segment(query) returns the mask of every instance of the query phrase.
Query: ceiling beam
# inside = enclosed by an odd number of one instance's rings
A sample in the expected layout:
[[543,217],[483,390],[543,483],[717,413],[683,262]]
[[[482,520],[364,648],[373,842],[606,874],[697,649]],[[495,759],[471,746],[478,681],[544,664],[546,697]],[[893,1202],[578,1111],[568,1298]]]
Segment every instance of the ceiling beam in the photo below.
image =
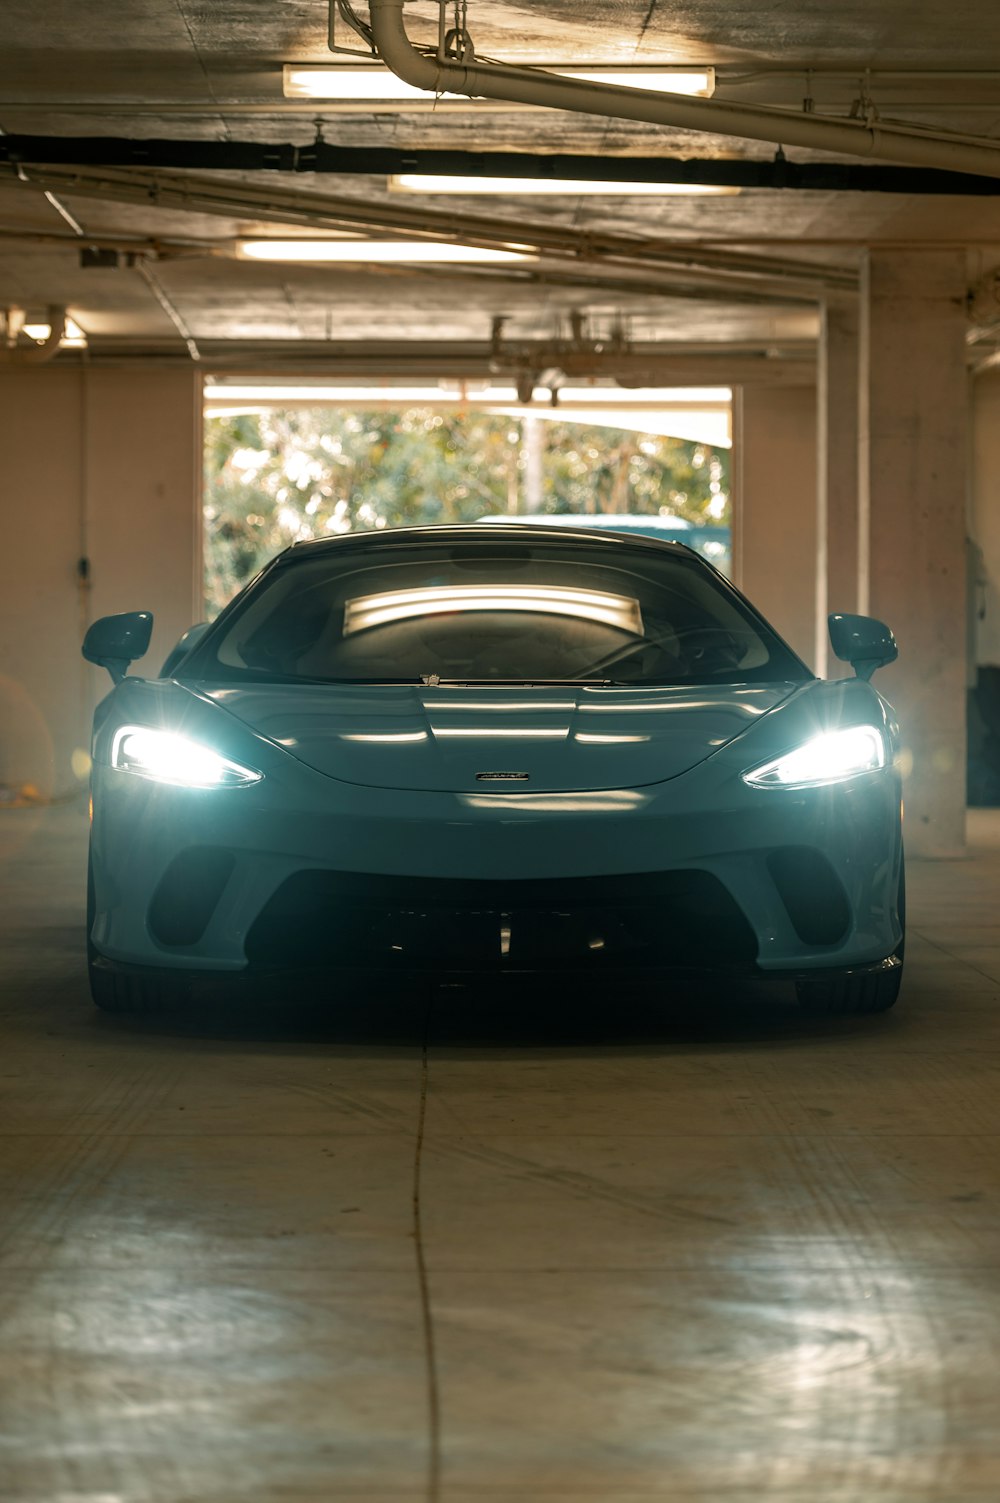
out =
[[[772,347],[745,341],[714,346],[638,344],[625,351],[604,353],[563,351],[558,357],[542,342],[534,353],[529,342],[518,348],[519,359],[499,360],[490,343],[405,341],[342,343],[301,340],[215,340],[199,338],[200,370],[207,373],[266,378],[279,375],[349,379],[418,378],[485,381],[510,379],[532,352],[543,364],[555,362],[568,377],[613,380],[628,388],[651,386],[730,386],[736,384],[803,385],[815,381],[815,347],[810,341],[791,341]],[[122,366],[187,363],[174,342],[104,337],[91,337],[86,357],[92,365]],[[80,363],[78,351],[61,351],[57,361],[61,365]]]

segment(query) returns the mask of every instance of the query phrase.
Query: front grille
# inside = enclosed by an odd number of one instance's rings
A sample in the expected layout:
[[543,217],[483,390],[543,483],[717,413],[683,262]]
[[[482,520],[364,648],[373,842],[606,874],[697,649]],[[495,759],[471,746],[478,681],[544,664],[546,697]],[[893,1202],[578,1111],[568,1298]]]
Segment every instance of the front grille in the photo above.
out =
[[748,921],[724,886],[708,872],[692,871],[546,880],[500,881],[405,878],[313,870],[296,873],[281,885],[253,923],[245,944],[249,963],[261,967],[374,967],[407,970],[541,970],[572,966],[595,971],[606,968],[744,968],[757,958],[757,942]]

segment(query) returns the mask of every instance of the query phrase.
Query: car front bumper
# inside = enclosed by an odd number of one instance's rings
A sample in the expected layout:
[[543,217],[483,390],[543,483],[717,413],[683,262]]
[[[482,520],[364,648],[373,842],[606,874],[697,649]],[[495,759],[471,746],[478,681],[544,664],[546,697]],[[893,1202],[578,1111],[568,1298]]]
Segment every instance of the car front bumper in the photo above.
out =
[[[574,968],[572,952],[544,949],[544,914],[556,915],[587,968],[606,969],[622,958],[632,969],[689,969],[696,949],[704,969],[789,974],[875,965],[894,952],[902,937],[897,905],[901,859],[899,778],[892,767],[811,790],[760,790],[741,781],[746,754],[727,749],[679,777],[643,788],[542,794],[388,790],[338,782],[282,755],[253,787],[207,791],[166,786],[97,763],[94,769],[92,945],[110,963],[204,974],[282,969],[348,966],[477,969],[479,951],[457,953],[448,936],[462,933],[473,913],[480,931],[495,930],[480,952],[498,969]],[[645,935],[660,903],[664,941],[651,950],[612,942],[595,925],[603,890],[608,908],[641,907]],[[752,949],[714,941],[713,914],[726,914],[734,906],[752,936]],[[351,890],[350,877],[390,884],[366,905]],[[726,896],[714,908],[692,895],[703,878]],[[311,894],[309,911],[295,905],[296,882]],[[261,926],[270,915],[271,944],[260,946]],[[644,877],[652,895],[631,902]],[[581,897],[572,884],[600,883]],[[534,940],[516,945],[513,934],[530,932]],[[371,942],[356,945],[359,922]],[[285,952],[276,939],[285,921]]]

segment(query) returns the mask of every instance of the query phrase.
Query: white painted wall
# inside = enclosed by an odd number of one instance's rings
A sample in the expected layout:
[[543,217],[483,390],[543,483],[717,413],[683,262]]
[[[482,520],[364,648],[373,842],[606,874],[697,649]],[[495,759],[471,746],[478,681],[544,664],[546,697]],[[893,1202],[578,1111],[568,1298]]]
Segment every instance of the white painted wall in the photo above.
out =
[[[202,437],[200,378],[190,370],[49,368],[0,370],[0,790],[31,783],[45,796],[66,794],[83,781],[75,750],[88,747],[91,709],[111,685],[105,672],[83,663],[79,648],[87,623],[102,614],[148,608],[156,618],[148,666],[156,669],[175,640],[201,613],[201,493]],[[90,588],[81,587],[76,565],[83,554],[90,559]]]

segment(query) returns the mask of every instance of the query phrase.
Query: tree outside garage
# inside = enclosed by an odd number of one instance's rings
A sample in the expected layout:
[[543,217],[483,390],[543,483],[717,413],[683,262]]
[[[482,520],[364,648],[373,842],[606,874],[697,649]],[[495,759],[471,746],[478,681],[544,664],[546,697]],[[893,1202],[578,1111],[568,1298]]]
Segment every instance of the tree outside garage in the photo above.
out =
[[730,524],[729,451],[688,440],[559,420],[534,421],[534,482],[525,420],[474,412],[441,412],[427,407],[385,412],[296,407],[209,418],[206,425],[205,527],[206,609],[214,616],[270,557],[295,541],[387,527],[469,522],[486,515],[517,515],[529,510],[545,513],[625,513],[681,517],[697,525]]

